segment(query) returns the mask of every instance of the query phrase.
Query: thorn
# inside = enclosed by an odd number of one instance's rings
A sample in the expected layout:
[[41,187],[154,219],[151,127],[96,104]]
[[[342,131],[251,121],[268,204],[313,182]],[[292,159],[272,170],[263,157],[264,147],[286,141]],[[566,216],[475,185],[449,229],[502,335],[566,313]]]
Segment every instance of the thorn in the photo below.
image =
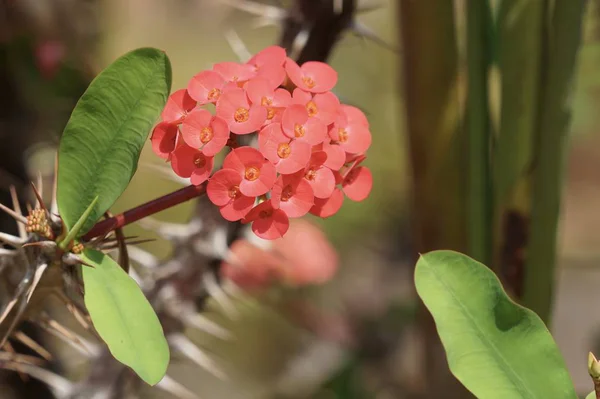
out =
[[171,346],[197,365],[205,369],[221,380],[227,381],[228,379],[224,372],[220,370],[220,369],[213,360],[209,357],[184,335],[180,333],[176,333],[166,337]]
[[[47,210],[44,205],[43,196],[43,177],[41,171],[39,171],[38,170],[36,184],[37,182],[37,188],[40,200],[40,206]],[[37,194],[36,197],[38,196]]]
[[6,233],[0,232],[0,241],[15,248],[21,248],[26,241],[26,240],[23,239]]
[[40,247],[44,249],[52,249],[50,250],[56,249],[57,245],[56,242],[52,241],[39,241],[35,242],[32,242],[26,243],[22,245],[23,248],[28,247]]
[[96,332],[91,328],[91,320],[89,316],[86,316],[84,312],[79,308],[75,302],[68,298],[66,294],[57,288],[54,292],[57,297],[64,303],[67,309],[75,318],[82,326],[85,329],[94,333]]
[[381,38],[371,29],[367,26],[361,23],[354,19],[350,25],[350,30],[356,35],[364,39],[369,40],[385,49],[386,49],[396,54],[400,54],[400,51],[398,49]]
[[[16,352],[13,347],[10,343],[11,342],[7,341],[4,346],[9,354],[13,355],[13,359],[14,357],[15,354],[16,356]],[[29,377],[28,375],[20,371],[18,371],[19,376],[23,382],[24,382],[28,381]]]
[[74,386],[70,381],[59,375],[45,369],[44,368],[29,364],[17,364],[19,363],[8,361],[10,362],[1,362],[0,367],[9,370],[18,371],[20,370],[41,381],[53,388],[54,391],[62,397],[68,397],[72,391]]
[[45,364],[43,360],[33,356],[25,355],[16,353],[8,341],[4,346],[8,348],[8,351],[0,351],[0,361],[11,361],[16,362],[22,364],[35,364],[40,365]]
[[201,314],[189,310],[185,310],[180,312],[181,319],[185,324],[189,326],[205,332],[218,338],[224,340],[229,340],[233,339],[233,335],[229,331],[224,328]]
[[13,210],[0,203],[0,209],[2,210],[19,222],[25,224],[27,223],[26,219],[23,215],[15,213]]
[[[47,214],[48,212],[48,211],[43,201],[41,194],[33,183],[34,182],[31,182],[31,186],[36,198],[36,201],[35,208],[39,208],[43,209]],[[41,180],[40,180],[39,184],[41,184]],[[41,174],[40,177],[41,178]]]
[[174,380],[169,376],[165,375],[161,381],[156,385],[156,387],[165,391],[181,399],[199,399],[199,397],[190,391],[181,384]]
[[[55,156],[54,169],[53,183],[52,188],[52,196],[51,205],[50,209],[51,217],[53,216],[58,217],[59,212],[57,202],[57,189],[58,167],[58,151]],[[54,218],[53,219],[54,222],[57,222]]]
[[[11,184],[10,188],[10,192],[13,204],[13,208],[16,215],[18,215],[23,219],[22,223],[27,224],[27,219],[23,216],[19,202],[18,197],[15,186]],[[17,223],[19,234],[22,239],[27,239],[27,233],[23,224]],[[20,219],[14,218],[18,220]]]
[[235,9],[249,13],[258,16],[272,19],[277,20],[281,20],[285,19],[287,12],[284,8],[262,4],[258,2],[249,0],[219,0],[223,3]]
[[50,317],[43,311],[36,319],[38,325],[49,333],[60,339],[71,346],[85,356],[95,356],[98,351],[96,347],[74,332],[65,327]]
[[233,304],[226,294],[221,288],[218,284],[214,275],[212,272],[209,272],[204,274],[203,278],[204,284],[209,295],[222,307],[225,312],[231,319],[235,319],[238,317],[238,313]]
[[[13,295],[13,298],[5,304],[3,310],[0,316],[0,326],[11,311],[15,305],[21,298],[22,294],[27,290],[31,282],[31,273],[32,272],[28,273],[22,278]],[[5,339],[0,342],[0,347],[4,345]]]
[[51,361],[53,358],[52,354],[35,341],[21,331],[18,331],[12,336],[17,340],[35,352],[47,361]]
[[70,266],[83,265],[90,267],[95,268],[95,266],[88,263],[83,260],[82,258],[75,254],[71,253],[67,253],[63,255],[62,260],[65,264]]
[[[0,256],[13,256],[17,254],[18,253],[17,251],[12,249],[0,248]],[[3,268],[3,265],[1,266],[0,267],[0,272]]]
[[292,43],[292,48],[288,51],[290,58],[297,59],[301,53],[305,46],[308,40],[309,36],[309,29],[302,29],[295,37]]
[[151,269],[154,269],[158,267],[160,262],[157,257],[152,254],[151,253],[137,247],[132,247],[128,249],[130,257],[139,264],[143,267]]
[[31,297],[35,290],[48,266],[48,264],[44,263],[39,266],[36,270],[34,274],[33,281],[29,288],[27,293],[26,302],[30,301]]
[[[153,238],[148,238],[150,239],[144,239],[134,240],[124,243],[127,245],[137,245],[145,243],[157,241],[157,240]],[[119,248],[119,243],[117,243],[109,244],[111,243],[99,246],[100,250],[111,250]]]
[[233,51],[238,58],[240,62],[245,63],[253,56],[248,50],[246,46],[237,33],[234,29],[230,29],[225,32],[225,37]]
[[187,239],[192,235],[199,233],[202,230],[203,224],[199,217],[186,224],[173,223],[160,221],[151,217],[147,217],[138,221],[138,223],[142,228],[153,231],[162,238],[168,240]]

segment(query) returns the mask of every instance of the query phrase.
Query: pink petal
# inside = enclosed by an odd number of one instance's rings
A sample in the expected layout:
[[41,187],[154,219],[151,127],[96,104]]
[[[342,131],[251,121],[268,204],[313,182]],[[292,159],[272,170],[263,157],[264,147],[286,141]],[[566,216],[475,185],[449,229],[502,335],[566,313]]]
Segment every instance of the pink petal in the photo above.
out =
[[289,227],[289,219],[285,213],[279,209],[273,209],[270,199],[253,208],[246,217],[247,220],[252,221],[252,229],[255,234],[261,238],[269,240],[280,238],[286,233]]
[[[311,186],[313,190],[315,197],[324,199],[331,196],[335,188],[336,182],[335,177],[332,171],[328,167],[322,166],[311,171],[310,168],[305,174],[306,180]],[[311,178],[306,177],[306,176],[310,176]]]
[[217,101],[226,82],[221,75],[214,71],[206,70],[208,71],[203,71],[195,75],[188,84],[187,88],[189,95],[201,105]]
[[331,197],[324,199],[315,198],[315,205],[311,208],[310,213],[319,217],[326,218],[331,216],[338,212],[342,205],[344,199],[344,195],[340,189],[336,188],[333,193]]
[[342,104],[341,108],[347,117],[348,124],[356,124],[361,125],[369,129],[369,123],[365,114],[358,108],[353,106]]
[[367,198],[372,188],[373,180],[370,170],[366,167],[360,166],[352,169],[345,178],[342,184],[342,188],[345,195],[351,200],[359,202]]
[[160,122],[154,129],[152,133],[151,140],[152,148],[155,154],[164,159],[168,159],[171,152],[174,151],[178,130],[177,125],[166,122]]
[[205,165],[199,168],[194,169],[191,176],[191,184],[195,185],[199,185],[207,181],[212,171],[214,164],[214,157],[205,157]]
[[322,93],[331,90],[337,84],[338,74],[331,66],[322,62],[314,61],[307,61],[301,67],[301,69],[304,79],[310,78],[314,83],[314,87],[307,86],[307,91],[314,93]]
[[197,173],[196,181],[200,180],[207,172],[209,176],[212,169],[214,161],[212,157],[207,157],[199,151],[184,144],[178,147],[172,154],[171,164],[173,169],[176,174],[182,177],[191,177],[193,173],[197,170],[196,175]]
[[271,190],[277,177],[276,170],[272,164],[263,158],[260,163],[256,163],[248,164],[247,167],[254,167],[258,168],[260,172],[259,177],[255,180],[243,179],[240,185],[240,191],[247,196],[256,197],[264,194]]
[[337,171],[345,164],[346,154],[343,148],[340,145],[324,143],[322,149],[327,155],[327,159],[324,164],[327,167],[332,170]]
[[273,100],[273,106],[278,107],[286,107],[290,105],[291,105],[292,99],[290,92],[284,89],[277,89],[276,88],[275,93]]
[[327,136],[327,125],[323,124],[321,120],[314,118],[309,118],[307,122],[304,124],[303,129],[304,135],[300,137],[296,136],[297,141],[305,141],[312,145],[316,145],[322,143]]
[[206,189],[207,195],[212,203],[218,206],[223,206],[233,201],[230,195],[230,190],[234,187],[239,185],[242,179],[240,175],[236,170],[228,169],[221,169],[214,173],[214,174],[210,179]]
[[272,190],[272,197],[271,199],[273,207],[281,209],[290,217],[302,217],[308,213],[314,203],[314,194],[310,184],[299,175],[281,175],[277,180]]
[[309,118],[308,113],[304,106],[296,104],[293,104],[286,108],[282,116],[282,121],[281,125],[285,135],[291,138],[296,138],[296,129],[301,126],[302,126],[307,122]]
[[284,68],[282,65],[270,64],[262,66],[257,70],[257,77],[260,77],[266,79],[268,83],[270,88],[274,89],[282,85],[286,77],[286,73]]
[[256,76],[256,73],[252,65],[236,63],[237,62],[222,62],[214,65],[213,70],[222,76],[226,81],[239,83],[244,82]]
[[210,126],[212,115],[208,110],[202,109],[196,109],[188,114],[188,115],[182,123],[180,128],[183,139],[188,146],[195,148],[200,148],[204,146],[200,138],[201,130]]
[[198,105],[195,100],[189,96],[186,89],[180,89],[170,95],[161,114],[161,119],[166,122],[180,122],[186,115],[190,111]]
[[309,143],[295,140],[289,144],[291,152],[289,156],[285,158],[279,158],[279,161],[276,166],[278,172],[284,174],[291,174],[304,169],[307,165],[311,155],[311,151],[312,147]]
[[273,163],[278,163],[280,159],[277,152],[280,144],[285,143],[289,143],[290,139],[284,135],[280,124],[276,123],[272,123],[263,128],[259,133],[259,147],[260,151],[264,156],[266,158]]
[[285,49],[279,46],[269,46],[262,50],[251,58],[247,63],[259,67],[269,64],[283,66],[285,62],[286,58],[286,53]]
[[270,87],[269,81],[261,77],[257,77],[248,81],[246,88],[246,92],[248,97],[253,104],[257,104],[267,106],[263,104],[263,99],[267,99],[272,100],[274,93],[274,89]]
[[370,147],[372,138],[371,139],[371,134],[366,126],[354,124],[356,125],[348,125],[344,128],[335,125],[330,129],[329,134],[330,138],[338,142],[338,143],[346,152],[354,154],[362,154]]
[[285,62],[285,69],[288,76],[291,81],[299,88],[303,90],[308,91],[307,85],[303,82],[303,73],[299,65],[292,59],[288,57]]
[[292,95],[293,99],[293,103],[298,104],[305,106],[308,102],[312,100],[313,97],[312,94],[299,88],[295,88]]
[[221,264],[220,270],[222,277],[231,280],[238,286],[245,290],[251,290],[265,288],[280,274],[280,265],[281,261],[274,255],[260,248],[244,239],[240,239],[233,242],[231,246],[231,252],[234,257],[232,262],[228,263],[226,261]]
[[210,126],[213,131],[213,138],[207,143],[206,143],[202,149],[202,152],[207,156],[214,156],[224,148],[229,138],[230,134],[229,128],[226,121],[220,117],[214,116],[212,119]]
[[[236,88],[224,92],[216,105],[216,115],[224,119],[228,123],[230,131],[237,134],[248,134],[260,129],[267,116],[267,110],[259,105],[250,105],[244,90],[240,88]],[[246,112],[246,120],[238,122],[235,118],[238,112]]]
[[248,197],[244,195],[240,195],[236,199],[221,207],[220,208],[220,212],[224,219],[231,221],[237,221],[245,217],[254,205],[255,201],[255,197]]
[[331,92],[326,92],[324,93],[316,94],[312,100],[314,104],[314,109],[312,104],[310,104],[310,100],[306,103],[307,109],[313,109],[317,111],[314,115],[309,112],[309,115],[313,116],[318,119],[322,121],[325,125],[329,125],[335,121],[340,108],[340,103],[338,98]]

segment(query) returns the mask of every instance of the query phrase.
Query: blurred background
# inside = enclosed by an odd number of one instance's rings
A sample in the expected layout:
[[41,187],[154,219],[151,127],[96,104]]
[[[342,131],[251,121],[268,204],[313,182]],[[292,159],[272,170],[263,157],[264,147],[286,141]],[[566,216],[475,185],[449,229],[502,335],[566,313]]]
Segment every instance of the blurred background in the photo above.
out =
[[[207,315],[232,333],[232,340],[222,340],[195,330],[186,331],[190,338],[212,358],[226,377],[222,379],[182,356],[174,356],[168,374],[200,398],[375,398],[379,399],[432,397],[425,388],[432,382],[423,368],[427,357],[419,307],[411,277],[417,254],[412,224],[412,174],[406,106],[404,44],[413,39],[402,30],[401,1],[365,1],[324,3],[353,5],[352,23],[344,25],[326,60],[340,73],[336,93],[343,102],[360,107],[369,118],[373,140],[365,165],[373,171],[374,183],[370,197],[362,203],[346,202],[338,214],[326,220],[308,219],[322,229],[340,257],[335,277],[322,284],[299,287],[281,287],[235,298],[236,317],[228,317],[209,300]],[[281,40],[283,27],[293,18],[301,19],[320,8],[319,1],[151,0],[0,0],[0,156],[2,185],[21,184],[39,171],[51,180],[56,146],[69,113],[95,74],[117,57],[134,48],[149,46],[165,50],[173,64],[173,91],[184,87],[193,75],[219,61],[238,61],[241,42],[251,55]],[[586,368],[587,352],[600,347],[600,315],[595,310],[595,301],[600,299],[600,233],[600,131],[600,1],[590,0],[586,4],[572,100],[573,117],[568,134],[566,169],[558,233],[557,283],[551,328],[579,391],[586,394],[591,388]],[[136,176],[112,211],[119,212],[182,186],[156,172],[152,165],[160,164],[148,145],[144,150]],[[59,352],[55,370],[80,380],[89,370],[78,354],[63,348],[50,336],[40,339]],[[170,242],[142,226],[126,227],[125,233],[158,240],[138,246],[162,259],[173,256]],[[460,52],[465,43],[465,1],[453,2],[458,39],[458,82],[464,85],[467,74]],[[0,397],[46,397],[39,393],[22,393],[35,382],[6,371],[7,388]],[[186,224],[196,207],[191,202],[158,214],[157,220]],[[145,398],[173,398],[164,390],[147,388],[139,396]],[[499,90],[490,89],[492,114],[498,107]],[[425,17],[418,29],[431,31]],[[3,191],[2,203],[11,198]],[[4,220],[5,230],[15,229]],[[441,191],[431,195],[443,197],[447,193]]]

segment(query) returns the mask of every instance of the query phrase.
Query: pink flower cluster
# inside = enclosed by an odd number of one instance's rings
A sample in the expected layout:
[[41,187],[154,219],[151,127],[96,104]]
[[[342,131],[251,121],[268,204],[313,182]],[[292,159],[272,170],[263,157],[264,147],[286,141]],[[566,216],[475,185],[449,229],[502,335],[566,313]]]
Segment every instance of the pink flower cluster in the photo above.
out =
[[[223,62],[195,75],[186,88],[174,92],[169,98],[161,116],[162,121],[155,127],[151,139],[154,152],[171,163],[172,168],[177,175],[190,179],[192,184],[199,185],[208,181],[207,194],[226,220],[250,223],[255,234],[264,239],[281,238],[289,229],[289,218],[299,218],[309,213],[322,217],[333,216],[341,207],[345,196],[356,202],[366,199],[372,187],[372,175],[368,168],[361,166],[372,140],[367,118],[358,108],[342,104],[331,91],[337,82],[337,72],[327,64],[319,62],[307,62],[300,66],[287,56],[283,47],[271,46],[258,53],[248,63]],[[258,148],[238,145],[237,136],[258,133]],[[231,148],[220,169],[213,174],[214,156],[226,147]],[[209,109],[213,104],[215,111],[214,116]]]

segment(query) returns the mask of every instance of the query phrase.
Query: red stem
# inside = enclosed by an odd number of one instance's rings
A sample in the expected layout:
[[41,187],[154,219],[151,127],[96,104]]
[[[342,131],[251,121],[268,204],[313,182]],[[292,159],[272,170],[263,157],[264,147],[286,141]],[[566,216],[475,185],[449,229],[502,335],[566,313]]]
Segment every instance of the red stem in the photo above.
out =
[[100,221],[89,231],[83,237],[84,242],[96,237],[103,236],[111,231],[137,221],[143,218],[180,204],[202,195],[206,193],[206,183],[198,186],[191,185],[148,202],[110,218]]

